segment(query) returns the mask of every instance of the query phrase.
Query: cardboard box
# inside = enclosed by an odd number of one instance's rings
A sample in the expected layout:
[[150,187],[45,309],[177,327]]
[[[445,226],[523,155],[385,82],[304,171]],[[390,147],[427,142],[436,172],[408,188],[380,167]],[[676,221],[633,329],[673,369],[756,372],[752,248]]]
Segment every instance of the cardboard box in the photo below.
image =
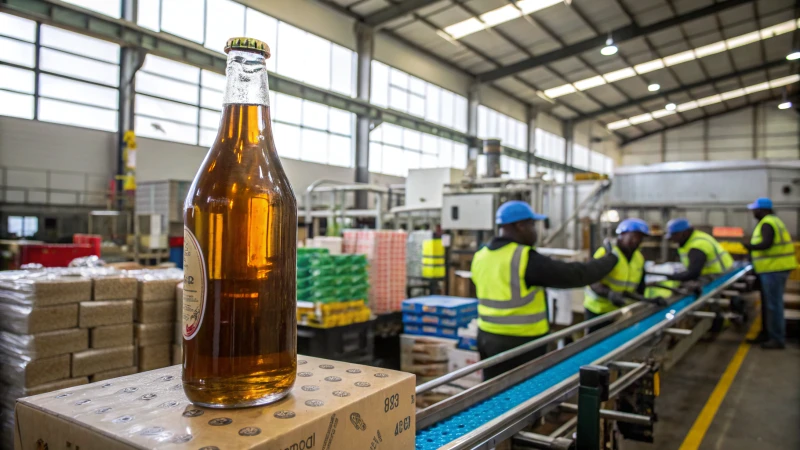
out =
[[137,300],[136,305],[134,319],[136,323],[153,323],[174,322],[176,315],[175,300],[170,300],[146,302],[141,300]]
[[78,311],[79,307],[78,303],[45,307],[32,307],[0,303],[0,316],[5,320],[0,320],[0,329],[19,334],[32,334],[56,330],[73,328],[78,326]]
[[172,347],[172,363],[173,365],[178,364],[182,364],[183,360],[183,349],[182,344],[174,344]]
[[95,349],[128,346],[133,345],[134,341],[134,337],[133,324],[129,323],[98,327],[90,329],[90,347]]
[[[16,450],[36,450],[44,447],[59,448],[67,441],[80,450],[113,450],[164,447],[172,448],[287,449],[354,450],[359,449],[406,450],[415,448],[415,379],[413,375],[387,370],[309,357],[299,357],[299,376],[294,390],[282,401],[262,407],[222,410],[199,408],[188,402],[182,389],[180,366],[174,366],[147,373],[133,375],[101,383],[70,388],[59,392],[22,399],[16,404]],[[113,387],[105,390],[99,386],[109,382]]]
[[[478,352],[458,349],[450,349],[448,357],[448,373],[453,372],[457,370],[480,361],[480,356]],[[475,386],[483,382],[483,375],[481,369],[455,381],[453,383],[465,388],[469,388]]]
[[174,279],[140,279],[138,283],[138,290],[137,299],[143,301],[174,300],[176,286],[180,280]]
[[140,346],[148,346],[162,344],[171,344],[173,340],[174,328],[174,322],[169,322],[166,323],[135,324],[135,333],[136,345]]
[[87,377],[81,377],[77,378],[72,378],[60,380],[45,384],[24,389],[22,395],[19,396],[29,396],[41,394],[76,386],[87,384],[89,381]]
[[74,303],[91,300],[92,291],[92,281],[90,278],[75,276],[54,276],[43,273],[40,278],[31,280],[30,296],[29,300],[32,305],[37,306],[49,306],[63,304]]
[[63,355],[29,361],[10,357],[4,360],[0,367],[0,376],[9,386],[18,386],[28,388],[49,383],[58,380],[66,379],[70,377],[70,354]]
[[118,369],[114,369],[107,371],[97,373],[89,377],[91,382],[101,381],[120,377],[137,373],[139,369],[135,366],[131,366]]
[[126,276],[110,275],[97,277],[93,279],[93,300],[99,301],[106,300],[126,300],[136,298],[138,290],[138,282],[136,278]]
[[126,323],[132,323],[133,319],[133,300],[118,300],[116,301],[95,301],[81,302],[79,312],[79,328],[91,328],[110,325]]
[[143,347],[138,347],[138,368],[140,372],[163,368],[171,365],[172,357],[172,346],[168,344],[162,344],[160,345],[154,345]]
[[53,331],[31,335],[21,335],[5,332],[0,332],[0,345],[1,351],[12,356],[23,355],[28,359],[38,359],[80,351],[88,348],[88,331],[81,329],[70,329]]
[[114,369],[129,367],[134,365],[134,346],[128,346],[126,347],[120,347],[104,349],[93,349],[73,354],[72,359],[72,377],[90,375]]

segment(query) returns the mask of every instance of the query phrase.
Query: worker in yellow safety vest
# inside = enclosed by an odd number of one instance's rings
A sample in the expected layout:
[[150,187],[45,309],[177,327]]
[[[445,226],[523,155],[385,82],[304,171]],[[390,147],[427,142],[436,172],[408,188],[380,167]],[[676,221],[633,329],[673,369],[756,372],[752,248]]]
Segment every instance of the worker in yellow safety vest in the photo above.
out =
[[[617,263],[611,272],[598,282],[585,288],[584,304],[586,320],[614,311],[626,305],[631,301],[644,301],[645,284],[644,279],[644,270],[645,258],[639,250],[642,239],[650,233],[649,226],[645,221],[635,218],[630,218],[622,221],[616,229],[617,242],[612,251],[619,257]],[[608,251],[602,247],[594,253],[594,258],[603,257]],[[589,327],[590,333],[608,324],[604,323]],[[650,299],[655,303],[664,304],[664,298]]]
[[750,243],[744,245],[750,252],[754,270],[758,276],[761,283],[762,303],[762,330],[760,335],[750,342],[761,344],[764,349],[785,349],[785,326],[783,298],[786,285],[790,272],[798,267],[794,246],[791,237],[784,222],[774,214],[772,201],[768,198],[759,198],[753,203],[748,206],[758,223],[752,235]]
[[667,238],[679,245],[678,252],[681,262],[687,269],[682,272],[668,276],[669,279],[684,282],[696,280],[702,276],[723,274],[733,267],[733,258],[719,243],[715,238],[704,232],[694,229],[689,221],[684,218],[676,218],[667,223]]
[[[509,201],[499,207],[496,214],[495,221],[499,228],[498,235],[475,254],[471,266],[472,280],[475,284],[479,301],[478,312],[478,347],[481,358],[485,359],[529,342],[549,333],[549,324],[545,288],[577,288],[597,282],[609,273],[617,263],[618,257],[610,251],[608,255],[585,263],[568,263],[551,259],[537,252],[534,247],[537,240],[535,221],[544,220],[546,216],[536,214],[527,203],[520,201]],[[484,378],[489,379],[536,358],[546,353],[546,346],[542,346],[527,353],[484,370]]]

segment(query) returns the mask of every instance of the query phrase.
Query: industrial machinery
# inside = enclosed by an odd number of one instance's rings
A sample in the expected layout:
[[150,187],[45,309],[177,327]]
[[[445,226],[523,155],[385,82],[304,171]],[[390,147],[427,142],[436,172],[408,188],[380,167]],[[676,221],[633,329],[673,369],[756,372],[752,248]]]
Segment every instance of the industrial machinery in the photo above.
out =
[[[722,296],[738,294],[732,288],[746,288],[750,265],[739,267],[707,283],[700,292],[673,296],[666,307],[638,303],[553,333],[543,338],[463,368],[418,386],[416,392],[418,396],[482,369],[502,362],[540,346],[561,343],[590,326],[606,322],[611,322],[601,329],[506,373],[418,411],[417,420],[416,450],[490,449],[509,439],[525,447],[553,449],[583,449],[616,448],[617,433],[609,433],[610,427],[601,425],[616,422],[619,434],[625,438],[652,442],[653,423],[657,420],[653,403],[659,394],[658,375],[660,369],[670,367],[708,331],[715,317],[731,314],[720,312],[720,305],[728,303]],[[523,431],[529,426],[540,423],[545,416],[556,417],[555,430],[545,435]],[[571,419],[564,418],[563,413],[576,413]],[[607,409],[600,409],[604,401]]]

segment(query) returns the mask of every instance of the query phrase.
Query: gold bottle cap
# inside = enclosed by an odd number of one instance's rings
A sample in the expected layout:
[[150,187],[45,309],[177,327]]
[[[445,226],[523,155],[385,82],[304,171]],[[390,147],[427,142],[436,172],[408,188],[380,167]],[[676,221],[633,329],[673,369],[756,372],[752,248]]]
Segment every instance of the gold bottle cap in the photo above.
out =
[[244,37],[229,38],[226,44],[224,50],[226,54],[231,50],[240,50],[251,51],[263,54],[267,59],[272,55],[269,46],[265,43],[257,39]]

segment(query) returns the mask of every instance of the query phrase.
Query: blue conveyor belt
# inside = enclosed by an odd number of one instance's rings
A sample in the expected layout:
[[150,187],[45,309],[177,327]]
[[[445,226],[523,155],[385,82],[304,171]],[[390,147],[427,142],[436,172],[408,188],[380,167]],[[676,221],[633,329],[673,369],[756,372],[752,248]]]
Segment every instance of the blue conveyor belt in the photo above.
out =
[[[434,450],[474,430],[579,372],[580,367],[591,363],[638,336],[663,320],[667,314],[674,314],[688,306],[697,299],[693,296],[688,296],[635,324],[623,329],[590,347],[524,381],[457,414],[422,430],[417,430],[415,450]],[[704,293],[708,293],[745,269],[741,269],[716,279],[703,288]]]

